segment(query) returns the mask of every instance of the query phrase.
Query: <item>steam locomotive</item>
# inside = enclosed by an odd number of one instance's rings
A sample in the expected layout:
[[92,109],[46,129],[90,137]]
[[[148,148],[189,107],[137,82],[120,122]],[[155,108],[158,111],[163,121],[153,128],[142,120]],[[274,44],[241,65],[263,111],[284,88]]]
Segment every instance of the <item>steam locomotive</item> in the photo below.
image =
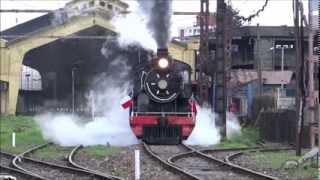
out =
[[195,125],[195,118],[196,114],[195,110],[195,104],[192,100],[191,67],[185,63],[174,59],[169,56],[167,49],[157,49],[157,55],[153,57],[151,61],[144,65],[135,77],[132,99],[133,97],[133,103],[130,109],[130,125],[132,130],[137,137],[138,138],[149,144],[177,144],[189,137]]

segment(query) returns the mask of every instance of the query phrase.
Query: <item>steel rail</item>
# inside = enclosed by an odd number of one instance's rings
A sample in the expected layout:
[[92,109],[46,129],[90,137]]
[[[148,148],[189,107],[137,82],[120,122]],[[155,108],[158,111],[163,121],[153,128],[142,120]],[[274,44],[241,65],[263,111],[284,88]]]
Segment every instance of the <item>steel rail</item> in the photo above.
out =
[[14,174],[18,174],[23,176],[29,179],[30,180],[45,180],[47,179],[43,179],[39,177],[35,176],[32,175],[20,170],[5,166],[4,166],[0,164],[0,169],[2,169],[8,172],[9,175],[13,175],[14,177]]
[[[231,151],[245,151],[249,150],[258,149],[262,147],[249,147],[247,148],[224,148],[214,149],[210,148],[200,149],[197,151],[204,153],[220,152]],[[182,153],[172,156],[168,159],[168,162],[173,163],[177,160],[183,157],[189,156],[196,155],[195,148],[193,151],[185,152],[187,153]],[[185,145],[183,145],[186,147],[189,147]]]
[[256,147],[252,147],[236,148],[223,148],[211,149],[213,148],[200,149],[199,151],[204,153],[217,152],[232,151],[244,151],[257,149],[261,149],[261,147],[257,146]]
[[[279,178],[267,175],[264,174],[253,170],[236,165],[227,161],[227,159],[225,163],[223,160],[221,160],[216,158],[212,156],[205,154],[204,153],[189,146],[185,145],[189,150],[193,151],[193,152],[201,157],[213,162],[218,163],[224,166],[231,168],[231,170],[237,171],[237,172],[255,176],[262,179],[271,180],[279,180]],[[182,157],[185,155],[181,155]]]
[[166,160],[164,160],[153,152],[149,146],[145,143],[143,141],[143,146],[148,155],[155,159],[163,165],[165,169],[166,169],[172,172],[173,171],[178,174],[184,176],[189,179],[195,180],[199,180],[202,179],[186,171],[175,165],[171,163]]
[[113,180],[123,180],[123,178],[115,176],[114,176],[107,174],[97,171],[90,169],[87,168],[75,162],[74,159],[75,154],[82,148],[84,147],[81,145],[76,146],[69,154],[68,157],[68,162],[74,167],[85,170],[86,171],[92,172],[92,173],[101,175],[109,178]]
[[[274,152],[281,151],[292,150],[296,150],[293,148],[273,148],[271,149],[260,149],[249,151],[247,151],[247,152],[252,153],[260,151],[261,152]],[[244,154],[246,152],[244,152],[238,152],[234,153],[230,155],[228,155],[225,159],[226,162],[233,165],[241,167],[241,166],[238,165],[233,163],[232,160],[233,160],[238,157]]]
[[71,173],[79,174],[80,173],[84,175],[90,176],[93,178],[97,178],[109,180],[114,180],[114,179],[107,177],[101,174],[96,174],[92,172],[77,168],[70,167],[56,164],[49,162],[44,161],[35,159],[29,157],[25,157],[25,155],[45,147],[51,143],[47,143],[45,144],[39,145],[29,149],[26,151],[18,155],[16,155],[12,161],[13,166],[18,169],[22,171],[24,171],[34,176],[36,176],[42,179],[49,179],[44,177],[43,177],[40,175],[30,171],[20,166],[18,162],[25,161],[25,162],[37,164],[41,166],[45,166],[50,168],[63,170],[68,172]]
[[0,168],[6,169],[6,170],[22,174],[28,176],[32,177],[34,179],[47,180],[46,178],[39,176],[38,175],[28,171],[26,171],[16,167],[16,166],[13,162],[14,158],[18,157],[16,156],[18,155],[15,155],[8,153],[0,151],[0,154],[8,157],[11,157],[11,163],[14,168],[8,167],[5,166],[0,164]]
[[51,143],[47,143],[43,144],[35,146],[20,154],[15,156],[12,160],[12,164],[15,168],[25,172],[33,176],[37,177],[41,179],[48,179],[46,178],[41,176],[26,169],[25,169],[22,167],[18,165],[17,161],[20,162],[22,161],[23,157],[27,154],[32,152],[38,149],[39,149],[43,148],[49,145]]
[[54,143],[49,142],[47,143],[41,144],[33,147],[20,154],[19,155],[23,157],[27,155],[28,154],[34,153],[33,152],[46,147]]

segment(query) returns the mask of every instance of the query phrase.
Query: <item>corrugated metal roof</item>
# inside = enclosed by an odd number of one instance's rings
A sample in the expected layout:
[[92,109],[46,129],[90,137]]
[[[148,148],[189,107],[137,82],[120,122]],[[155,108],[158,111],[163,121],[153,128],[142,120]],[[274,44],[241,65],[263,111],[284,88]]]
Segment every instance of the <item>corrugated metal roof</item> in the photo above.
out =
[[268,84],[272,85],[277,84],[286,84],[290,83],[290,82],[292,78],[293,72],[291,71],[262,71],[262,75],[263,81],[264,84]]
[[[253,81],[259,80],[258,79],[258,75],[257,71],[251,70],[234,70],[236,71],[231,71],[231,72],[228,78],[228,87],[234,87],[244,85]],[[292,71],[262,71],[262,75],[263,83],[269,85],[275,85],[286,84],[290,83],[291,79],[292,79],[293,73]]]
[[[8,29],[0,32],[1,36],[18,36],[25,35],[29,34],[38,30],[49,26],[52,25],[52,20],[54,19],[54,15],[53,13],[49,13],[31,20],[20,24],[11,28]],[[3,39],[10,41],[17,39],[17,37],[0,37]]]

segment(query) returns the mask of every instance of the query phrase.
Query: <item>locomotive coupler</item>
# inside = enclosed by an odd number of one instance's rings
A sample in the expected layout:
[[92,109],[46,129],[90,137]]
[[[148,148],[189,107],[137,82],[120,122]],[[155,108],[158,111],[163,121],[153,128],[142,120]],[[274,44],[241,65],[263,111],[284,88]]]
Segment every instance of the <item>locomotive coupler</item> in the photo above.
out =
[[162,126],[166,126],[167,124],[167,119],[164,113],[162,113],[159,120],[159,125]]

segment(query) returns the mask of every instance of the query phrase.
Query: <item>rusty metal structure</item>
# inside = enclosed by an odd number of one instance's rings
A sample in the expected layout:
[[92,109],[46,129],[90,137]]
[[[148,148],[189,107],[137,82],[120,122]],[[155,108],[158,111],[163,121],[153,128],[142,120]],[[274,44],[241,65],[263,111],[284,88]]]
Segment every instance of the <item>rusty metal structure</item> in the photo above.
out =
[[216,85],[216,103],[217,105],[215,110],[217,113],[219,118],[220,118],[222,126],[221,131],[222,138],[226,138],[226,92],[225,59],[225,54],[224,33],[224,27],[225,11],[226,5],[224,0],[217,0],[217,15],[216,38],[217,42],[216,49],[216,55],[215,59],[216,65],[216,71],[215,75]]
[[303,64],[305,63],[302,63],[303,59],[303,48],[301,39],[303,39],[303,14],[301,11],[301,5],[299,1],[300,0],[293,0],[294,10],[294,20],[295,32],[296,60],[296,73],[295,71],[296,77],[296,121],[297,125],[296,130],[296,155],[301,155],[301,144],[303,129],[303,124],[304,118],[303,114],[304,110],[304,104],[303,73]]
[[201,0],[200,11],[200,38],[199,57],[196,65],[197,67],[198,73],[197,78],[199,97],[199,103],[201,104],[208,103],[209,101],[209,87],[208,78],[206,74],[205,73],[205,67],[207,66],[209,59],[209,45],[208,41],[209,37],[209,7],[209,0]]
[[308,99],[307,97],[308,105],[308,113],[310,128],[310,137],[311,147],[315,147],[315,141],[317,133],[318,135],[318,147],[319,145],[319,135],[318,133],[320,128],[319,127],[319,123],[317,128],[316,123],[316,100],[320,97],[316,97],[318,96],[315,89],[314,75],[315,71],[315,58],[313,54],[314,44],[314,40],[313,40],[315,33],[316,28],[316,24],[314,24],[312,14],[313,9],[315,9],[318,7],[313,7],[312,0],[309,0],[308,4],[309,8],[308,17],[309,20],[308,25],[308,57],[308,88]]

